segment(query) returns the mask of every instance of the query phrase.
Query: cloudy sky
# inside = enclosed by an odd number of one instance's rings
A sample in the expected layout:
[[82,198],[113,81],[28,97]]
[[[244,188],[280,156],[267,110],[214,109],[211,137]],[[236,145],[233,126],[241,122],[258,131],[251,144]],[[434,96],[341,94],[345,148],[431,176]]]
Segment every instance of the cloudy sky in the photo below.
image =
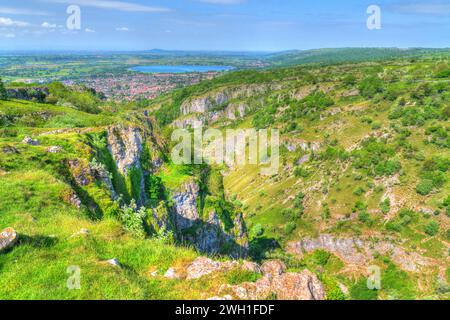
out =
[[[106,0],[0,0],[0,50],[145,50],[155,48],[189,50],[275,51],[290,49],[301,49],[356,46],[413,47],[450,47],[450,0],[341,0],[135,0],[112,1]],[[378,5],[381,9],[382,30],[368,30],[366,23],[368,17],[367,8],[371,5]],[[67,26],[67,9],[72,4],[81,8],[81,29],[69,30]]]

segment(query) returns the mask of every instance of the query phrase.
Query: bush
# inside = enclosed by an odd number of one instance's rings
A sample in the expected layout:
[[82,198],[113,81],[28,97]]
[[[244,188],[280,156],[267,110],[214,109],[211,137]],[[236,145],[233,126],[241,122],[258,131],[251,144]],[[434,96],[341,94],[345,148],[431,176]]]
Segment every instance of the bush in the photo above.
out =
[[252,237],[259,237],[263,235],[265,231],[262,225],[261,224],[257,224],[251,229],[250,233]]
[[311,173],[306,169],[302,167],[297,167],[294,169],[294,173],[295,177],[300,177],[305,178],[309,177]]
[[432,192],[434,188],[433,186],[433,182],[429,180],[423,180],[417,185],[416,190],[417,193],[424,196],[428,195]]
[[5,88],[4,84],[1,78],[0,79],[0,100],[7,100],[8,97],[7,92]]
[[135,236],[139,238],[144,238],[146,234],[144,224],[144,220],[146,216],[146,213],[144,208],[137,209],[137,205],[133,199],[130,205],[126,205],[122,207],[120,215],[120,219],[122,222],[125,229],[126,230],[131,233]]
[[354,86],[357,82],[357,81],[356,77],[352,74],[350,74],[346,75],[343,79],[343,83],[347,86],[351,86],[350,87]]
[[362,96],[368,98],[372,98],[378,93],[384,92],[383,91],[383,83],[381,79],[376,76],[370,76],[366,78],[360,83],[359,89],[361,93]]
[[369,213],[365,210],[364,210],[359,213],[358,218],[361,222],[366,223],[370,223],[371,221],[371,217]]
[[354,195],[359,196],[360,196],[366,193],[366,190],[364,188],[360,187],[358,187],[353,193]]
[[381,210],[383,214],[385,214],[389,213],[391,206],[390,199],[388,198],[384,200],[380,205]]
[[438,222],[434,221],[430,221],[425,227],[425,233],[429,235],[430,236],[434,236],[438,234],[439,230],[440,227]]
[[312,258],[313,260],[317,265],[324,266],[327,264],[331,256],[332,255],[328,252],[324,250],[317,250],[312,254]]
[[226,276],[227,283],[231,285],[238,285],[245,282],[255,282],[262,277],[259,273],[257,273],[249,271],[245,271],[237,269],[234,270],[233,270],[229,273]]
[[286,235],[291,235],[293,233],[297,226],[296,225],[294,222],[289,222],[289,223],[285,225],[284,230]]

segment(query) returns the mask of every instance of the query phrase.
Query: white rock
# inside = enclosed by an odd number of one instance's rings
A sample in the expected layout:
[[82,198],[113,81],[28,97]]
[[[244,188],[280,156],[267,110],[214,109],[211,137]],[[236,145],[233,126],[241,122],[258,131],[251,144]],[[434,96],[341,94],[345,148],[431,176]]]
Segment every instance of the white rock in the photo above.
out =
[[62,147],[58,146],[52,146],[48,148],[47,151],[47,152],[52,153],[58,153],[62,151],[63,150]]
[[117,260],[119,259],[114,258],[113,259],[107,260],[106,263],[112,266],[120,268],[122,267],[121,263]]
[[177,273],[174,268],[169,268],[165,274],[164,277],[168,278],[169,279],[179,279],[180,277]]
[[24,138],[22,142],[26,144],[32,145],[34,146],[38,146],[40,145],[39,141],[35,140],[33,140],[30,136],[29,138],[28,136]]
[[0,232],[0,252],[7,249],[11,248],[16,243],[17,239],[17,234],[15,230],[11,228],[7,228]]

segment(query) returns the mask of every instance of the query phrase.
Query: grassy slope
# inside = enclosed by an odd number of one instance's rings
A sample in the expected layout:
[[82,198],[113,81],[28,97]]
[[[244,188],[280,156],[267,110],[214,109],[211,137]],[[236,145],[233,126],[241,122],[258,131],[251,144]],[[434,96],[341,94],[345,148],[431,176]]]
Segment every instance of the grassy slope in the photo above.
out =
[[[205,298],[215,295],[220,284],[228,281],[224,275],[191,282],[167,280],[161,277],[151,278],[149,273],[157,269],[161,275],[172,265],[183,267],[197,256],[194,251],[157,240],[138,240],[125,233],[117,221],[107,218],[96,222],[87,212],[78,210],[64,201],[71,190],[57,169],[62,160],[76,157],[89,161],[92,150],[86,143],[85,129],[91,132],[101,132],[106,125],[117,122],[120,117],[106,113],[91,115],[70,108],[17,101],[0,102],[0,115],[3,122],[0,132],[0,228],[12,226],[24,235],[19,246],[0,256],[0,298],[123,298],[132,299]],[[246,167],[233,170],[225,179],[226,192],[243,204],[250,227],[260,224],[264,226],[264,234],[253,241],[275,238],[282,246],[286,241],[326,232],[334,233],[391,236],[406,240],[406,247],[421,251],[427,257],[441,259],[444,266],[448,245],[445,235],[448,228],[448,218],[442,210],[439,216],[420,215],[397,234],[386,230],[384,216],[378,211],[382,194],[369,190],[367,183],[374,182],[373,178],[345,163],[334,160],[317,160],[306,165],[313,174],[305,178],[294,177],[292,164],[301,154],[288,154],[285,149],[283,156],[284,164],[291,168],[270,179],[258,175],[259,168]],[[392,70],[402,77],[401,84],[407,88],[407,99],[418,83],[407,81],[412,77],[435,82],[432,76],[436,62],[423,62],[385,63],[378,65],[368,64],[319,68],[296,68],[258,73],[248,72],[228,75],[189,89],[181,98],[187,98],[232,85],[259,83],[274,83],[283,85],[279,92],[271,92],[271,96],[301,91],[311,74],[319,79],[320,87],[335,86],[329,94],[341,110],[338,114],[325,116],[323,120],[295,119],[304,131],[289,133],[290,139],[326,143],[325,132],[336,138],[342,148],[349,148],[368,134],[390,128],[388,117],[393,103],[383,99],[339,98],[341,92],[349,90],[340,83],[341,75],[352,71],[360,81],[371,67]],[[380,257],[386,279],[386,288],[380,294],[381,298],[435,297],[437,270],[417,276],[404,273]],[[313,254],[300,261],[294,260],[288,265],[292,269],[307,267],[319,273],[329,292],[334,292],[339,299],[341,294],[337,287],[338,281],[350,287],[352,298],[365,298],[368,294],[361,285],[360,275],[342,274],[343,264],[334,256],[324,259]],[[404,207],[416,205],[435,209],[449,193],[449,182],[428,196],[420,196],[414,190],[423,161],[416,160],[401,149],[398,156],[405,172],[391,192],[406,200]],[[428,121],[424,127],[411,127],[413,135],[407,140],[428,158],[438,155],[449,158],[448,149],[424,143],[424,129],[431,125]],[[373,223],[369,225],[359,221],[356,216],[344,223],[338,221],[350,213],[357,199],[366,201]],[[80,265],[82,273],[82,289],[77,291],[66,290],[67,268],[71,265]],[[305,215],[293,219],[285,210],[293,207],[292,198],[301,191],[307,193]],[[61,128],[73,128],[59,134],[39,137],[42,146],[30,146],[20,143],[24,136],[37,134]],[[188,178],[175,167],[167,166],[161,176],[166,184],[178,184]],[[424,233],[425,227],[432,220],[440,222],[439,234],[432,237]],[[103,261],[116,257],[126,268],[121,271],[104,264]],[[98,196],[98,202],[106,197],[96,184],[90,186],[89,193]],[[250,127],[257,111],[233,126]],[[53,145],[63,146],[64,152],[58,154],[48,154],[45,149]],[[90,236],[71,237],[82,228],[90,229]],[[20,154],[1,152],[4,146],[15,146]],[[323,203],[330,207],[330,218],[323,219]],[[381,128],[362,121],[366,116],[381,124]],[[353,194],[357,187],[364,187],[367,192],[360,195]],[[296,229],[288,233],[285,225],[294,222]],[[275,126],[282,127],[287,123],[281,119],[275,121]],[[164,105],[166,97],[157,102]],[[274,252],[286,259],[282,252]],[[354,178],[362,174],[364,179]],[[261,98],[250,102],[259,103]],[[273,102],[272,97],[263,97]]]
[[[252,111],[243,119],[232,124],[235,129],[253,127],[255,118],[266,110],[275,109],[273,115],[274,123],[268,125],[285,130],[288,123],[294,123],[301,129],[282,133],[282,141],[318,143],[322,145],[317,158],[303,166],[310,174],[304,177],[294,176],[295,161],[308,152],[289,152],[282,147],[282,165],[279,175],[269,178],[259,175],[259,168],[252,166],[233,168],[224,178],[226,191],[230,197],[242,203],[250,230],[257,226],[262,226],[265,232],[252,240],[264,244],[257,249],[266,250],[267,239],[275,239],[282,247],[289,241],[325,233],[386,239],[401,240],[405,248],[434,260],[434,266],[422,275],[409,274],[398,270],[388,262],[381,259],[379,263],[383,268],[386,280],[386,289],[379,294],[381,298],[402,298],[429,297],[442,292],[438,283],[448,267],[448,243],[449,217],[441,203],[450,195],[450,181],[448,171],[444,173],[447,178],[443,185],[426,195],[420,195],[415,188],[422,180],[422,169],[427,160],[439,158],[450,160],[449,148],[426,142],[431,136],[424,133],[429,127],[440,126],[448,132],[448,118],[428,119],[419,125],[403,123],[411,119],[403,114],[397,120],[389,117],[402,98],[406,100],[407,108],[423,115],[431,111],[423,109],[428,105],[440,104],[439,110],[449,106],[448,79],[434,76],[442,69],[449,66],[448,58],[439,58],[429,56],[419,59],[386,61],[373,63],[282,69],[257,73],[247,72],[231,74],[191,88],[185,99],[208,96],[212,92],[220,92],[237,85],[268,84],[280,87],[264,95],[232,100],[235,104],[246,103]],[[386,133],[390,136],[386,142],[378,139],[384,148],[395,150],[391,160],[400,162],[402,168],[398,175],[374,176],[366,170],[355,167],[355,155],[349,150],[362,149],[361,142],[370,135],[380,136]],[[295,109],[296,99],[284,99],[301,94],[308,86],[324,92],[335,101],[329,110],[338,110],[335,114],[326,111],[322,113],[321,119],[305,117],[283,119],[283,110],[290,107]],[[372,74],[383,79],[383,91],[371,97],[359,95],[347,98],[344,94],[355,90],[366,76]],[[395,232],[388,228],[388,224],[399,221],[398,213],[400,209],[411,209],[418,212],[412,222]],[[337,147],[348,151],[350,159],[340,160],[335,158],[321,159],[320,155],[329,147]],[[358,283],[351,280],[355,275],[348,274],[341,276],[339,270],[329,270],[326,274],[355,288],[354,296],[359,297]],[[305,211],[301,218],[295,214],[294,197],[301,192],[305,193]],[[444,91],[435,91],[421,101],[414,96],[425,83],[434,88],[441,87]],[[369,219],[361,220],[360,215],[363,210],[353,209],[358,201],[365,204]],[[428,225],[433,221],[439,224],[438,234],[431,236],[425,232]],[[391,208],[384,214],[381,203],[388,196],[392,198]],[[344,85],[343,80],[347,74],[353,74],[357,82],[353,85]],[[412,135],[405,137],[393,128],[408,129]],[[215,125],[226,128],[230,126],[226,121]],[[402,292],[401,285],[409,288]],[[394,99],[388,96],[395,91]],[[391,185],[390,180],[398,180]]]
[[[74,192],[61,173],[61,163],[68,159],[90,159],[92,151],[82,130],[87,129],[90,134],[103,131],[102,127],[89,128],[88,126],[110,124],[112,120],[107,114],[91,115],[68,108],[18,101],[1,101],[0,114],[17,117],[9,119],[8,127],[2,125],[0,141],[0,230],[11,226],[20,233],[20,243],[11,250],[0,255],[0,299],[204,299],[217,294],[218,286],[226,280],[224,274],[207,280],[189,281],[166,280],[163,276],[168,268],[174,266],[181,270],[199,255],[192,248],[174,246],[168,239],[156,239],[138,240],[125,232],[120,222],[111,218],[94,219],[87,209],[79,210],[67,202],[67,197]],[[78,129],[71,129],[62,133],[38,136],[41,146],[32,146],[21,143],[24,136],[65,128],[65,124],[54,125],[56,118],[76,120]],[[84,188],[102,208],[111,202],[101,185],[92,184]],[[66,284],[70,275],[66,269],[73,265],[81,267],[81,290],[68,290]],[[120,270],[108,265],[105,261],[116,257],[125,268]],[[46,151],[48,147],[54,145],[64,147],[61,153],[51,154]],[[6,147],[14,147],[18,153],[7,153],[2,150]],[[90,231],[89,235],[74,235],[84,228]],[[48,116],[47,120],[41,119],[40,112],[45,112]],[[158,276],[152,277],[149,273],[158,270]]]

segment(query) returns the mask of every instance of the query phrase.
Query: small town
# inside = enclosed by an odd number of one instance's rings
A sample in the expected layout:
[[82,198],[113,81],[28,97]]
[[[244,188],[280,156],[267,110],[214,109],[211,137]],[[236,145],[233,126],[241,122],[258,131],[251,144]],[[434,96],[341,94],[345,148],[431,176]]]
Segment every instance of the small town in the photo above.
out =
[[203,80],[209,80],[220,74],[217,72],[209,72],[205,73],[189,73],[175,74],[171,73],[157,74],[147,74],[141,73],[118,75],[108,74],[110,75],[98,75],[81,79],[62,81],[66,85],[72,85],[83,84],[93,89],[97,92],[103,93],[107,99],[118,101],[122,100],[133,101],[143,99],[153,99],[174,89],[188,86],[196,84]]

